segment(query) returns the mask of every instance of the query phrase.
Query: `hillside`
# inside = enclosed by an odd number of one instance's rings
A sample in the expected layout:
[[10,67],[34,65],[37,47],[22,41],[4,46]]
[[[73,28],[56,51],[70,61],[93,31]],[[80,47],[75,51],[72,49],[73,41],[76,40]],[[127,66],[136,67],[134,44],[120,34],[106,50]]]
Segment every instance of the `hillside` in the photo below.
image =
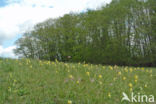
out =
[[[64,63],[56,61],[55,62],[35,60],[23,59],[16,60],[8,59],[1,59],[0,62],[0,104],[121,104],[122,94],[124,92],[129,95],[133,92],[137,94],[138,93],[141,95],[145,94],[149,96],[150,95],[154,95],[156,98],[156,90],[154,90],[156,87],[156,68],[131,67],[107,66],[86,64],[82,63],[75,64],[73,63]],[[123,101],[122,104],[128,104],[128,101]]]

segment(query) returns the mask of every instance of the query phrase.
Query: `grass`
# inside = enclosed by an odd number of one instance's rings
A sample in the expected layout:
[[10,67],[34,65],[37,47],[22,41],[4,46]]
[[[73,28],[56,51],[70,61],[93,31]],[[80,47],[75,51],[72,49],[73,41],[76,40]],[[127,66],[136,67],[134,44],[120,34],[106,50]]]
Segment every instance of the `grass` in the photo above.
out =
[[[129,104],[129,102],[121,102],[122,96],[122,92],[125,92],[129,96],[131,92],[149,95],[153,94],[156,98],[156,68],[131,67],[107,66],[98,65],[84,64],[76,63],[78,64],[71,63],[53,62],[36,60],[22,59],[17,60],[9,59],[0,59],[0,104],[72,104]],[[140,103],[143,104],[145,103]]]

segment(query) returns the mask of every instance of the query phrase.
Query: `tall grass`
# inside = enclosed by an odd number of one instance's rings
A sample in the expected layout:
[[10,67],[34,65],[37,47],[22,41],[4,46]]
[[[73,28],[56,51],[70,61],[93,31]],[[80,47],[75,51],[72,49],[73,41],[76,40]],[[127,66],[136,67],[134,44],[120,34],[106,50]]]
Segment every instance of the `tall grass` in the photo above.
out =
[[128,96],[132,92],[137,93],[156,96],[156,68],[131,67],[107,66],[76,63],[78,64],[70,63],[54,62],[37,60],[21,59],[17,60],[7,59],[0,59],[0,104],[122,104],[129,104],[129,102],[121,102],[122,96],[122,92],[125,92]]

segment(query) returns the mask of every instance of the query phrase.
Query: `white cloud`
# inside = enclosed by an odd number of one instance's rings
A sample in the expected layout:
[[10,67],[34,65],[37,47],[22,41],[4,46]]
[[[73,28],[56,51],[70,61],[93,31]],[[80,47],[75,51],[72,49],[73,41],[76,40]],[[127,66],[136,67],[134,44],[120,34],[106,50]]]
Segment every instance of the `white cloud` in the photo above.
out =
[[7,48],[2,48],[4,47],[0,46],[0,56],[5,57],[9,57],[16,58],[18,57],[14,55],[13,50],[14,48],[15,50],[16,46],[11,46]]
[[[88,8],[90,8],[94,9],[97,7],[101,6],[101,4],[108,3],[112,0],[7,0],[5,1],[9,4],[5,6],[0,8],[0,44],[1,46],[4,41],[12,39],[18,35],[21,34],[30,28],[33,27],[36,23],[41,22],[49,18],[55,18],[63,15],[72,11],[75,12],[79,12]],[[2,50],[2,47],[1,48]]]

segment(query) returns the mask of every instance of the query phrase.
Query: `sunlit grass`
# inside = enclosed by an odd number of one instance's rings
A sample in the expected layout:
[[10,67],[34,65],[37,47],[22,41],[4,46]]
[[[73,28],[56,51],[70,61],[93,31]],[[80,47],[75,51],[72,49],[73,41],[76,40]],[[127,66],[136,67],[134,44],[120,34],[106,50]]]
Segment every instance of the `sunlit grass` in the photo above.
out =
[[83,63],[84,64],[78,63],[79,64],[71,63],[64,63],[56,61],[55,62],[35,60],[24,59],[16,60],[6,59],[2,59],[4,60],[0,60],[0,104],[121,104],[122,92],[129,94],[133,91],[137,93],[148,94],[146,95],[152,94],[156,96],[156,68],[131,67],[107,66],[87,64]]

